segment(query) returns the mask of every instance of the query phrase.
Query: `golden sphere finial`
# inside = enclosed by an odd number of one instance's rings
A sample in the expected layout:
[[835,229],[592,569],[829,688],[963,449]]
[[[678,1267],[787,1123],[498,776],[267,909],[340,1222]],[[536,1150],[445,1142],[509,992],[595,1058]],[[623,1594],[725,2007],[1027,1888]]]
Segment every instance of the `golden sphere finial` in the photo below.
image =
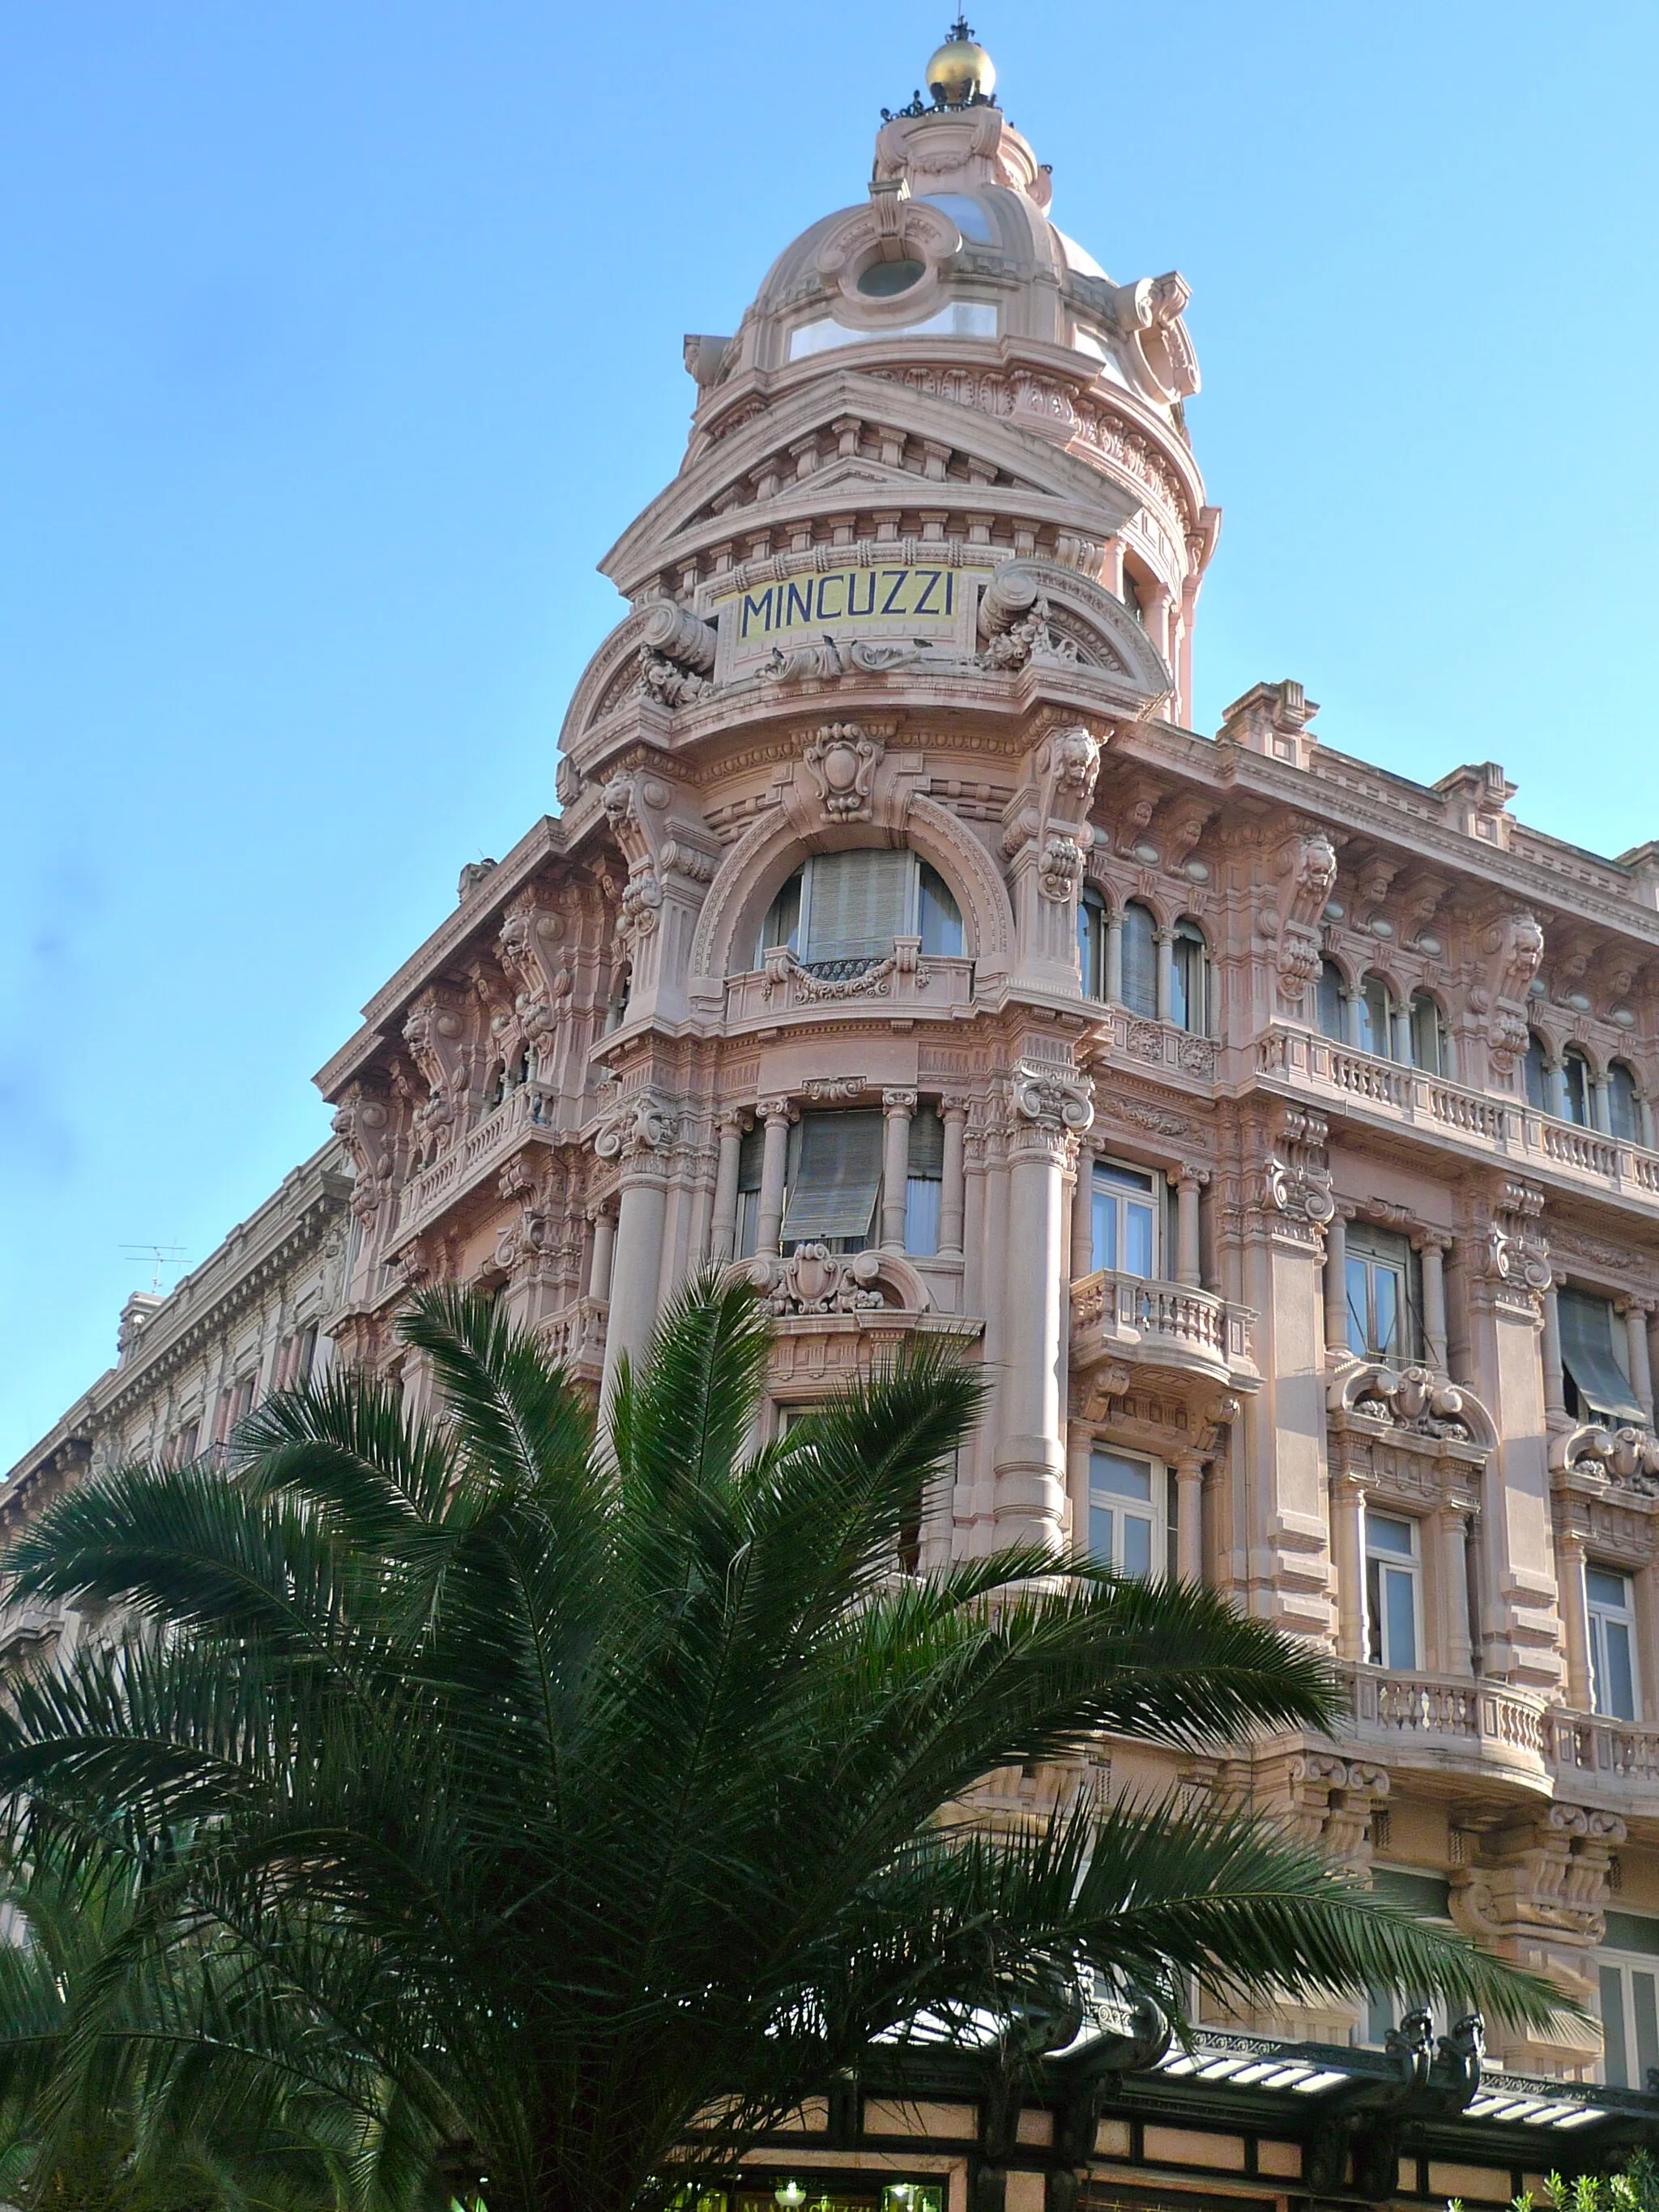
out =
[[933,53],[927,66],[925,80],[929,93],[939,105],[955,107],[990,100],[996,82],[996,70],[986,50],[978,44],[964,16],[959,15],[950,29],[946,42]]

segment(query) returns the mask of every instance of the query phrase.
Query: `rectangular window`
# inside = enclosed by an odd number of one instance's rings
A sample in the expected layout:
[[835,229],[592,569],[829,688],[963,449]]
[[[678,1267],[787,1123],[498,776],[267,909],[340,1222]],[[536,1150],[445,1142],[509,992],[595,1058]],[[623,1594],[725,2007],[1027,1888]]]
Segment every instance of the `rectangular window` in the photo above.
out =
[[1128,1575],[1145,1577],[1167,1571],[1165,1540],[1167,1473],[1158,1462],[1102,1448],[1091,1454],[1088,1543],[1091,1557]]
[[936,1105],[920,1106],[909,1122],[906,1195],[905,1250],[916,1256],[931,1256],[938,1253],[944,1159],[944,1122]]
[[1572,1289],[1563,1289],[1557,1292],[1557,1310],[1563,1368],[1573,1397],[1569,1409],[1583,1420],[1647,1427],[1649,1416],[1634,1395],[1626,1370],[1628,1354],[1626,1329],[1610,1299]]
[[858,1249],[869,1241],[882,1180],[884,1117],[879,1109],[807,1115],[791,1133],[792,1170],[781,1237],[785,1251],[802,1242],[821,1242],[843,1249]]
[[1413,1672],[1419,1668],[1420,1574],[1419,1562],[1418,1524],[1413,1520],[1373,1512],[1368,1508],[1365,1513],[1366,1556],[1366,1653],[1369,1662],[1396,1671]]
[[745,1132],[740,1141],[738,1161],[736,1256],[740,1259],[754,1256],[757,1243],[759,1194],[762,1182],[764,1145],[764,1128],[758,1125]]
[[1629,1577],[1616,1571],[1585,1564],[1584,1576],[1592,1663],[1594,1708],[1598,1713],[1633,1722],[1640,1718],[1639,1684],[1636,1658],[1636,1626],[1632,1583]]
[[1146,1279],[1157,1278],[1159,1266],[1158,1178],[1148,1170],[1101,1160],[1093,1170],[1091,1267]]
[[1364,1357],[1403,1364],[1415,1356],[1419,1340],[1414,1312],[1414,1255],[1405,1237],[1357,1222],[1349,1226],[1346,1243],[1346,1291],[1350,1349]]
[[[1438,1921],[1449,1933],[1453,1925],[1449,1915],[1449,1888],[1445,1878],[1424,1875],[1419,1871],[1373,1866],[1372,1888],[1384,1898],[1425,1918]],[[1367,1990],[1365,2023],[1361,2040],[1373,2047],[1383,2047],[1388,2033],[1410,2012],[1429,2010],[1437,2034],[1446,2032],[1450,2024],[1449,2012],[1443,2000],[1431,1999],[1420,1991],[1394,1992],[1374,1986]]]
[[1639,2088],[1647,2087],[1650,2069],[1659,2066],[1659,1965],[1652,1958],[1613,1959],[1601,1954],[1598,1974],[1601,2016],[1604,2032],[1604,2051],[1601,2070],[1601,2080],[1608,2085]]

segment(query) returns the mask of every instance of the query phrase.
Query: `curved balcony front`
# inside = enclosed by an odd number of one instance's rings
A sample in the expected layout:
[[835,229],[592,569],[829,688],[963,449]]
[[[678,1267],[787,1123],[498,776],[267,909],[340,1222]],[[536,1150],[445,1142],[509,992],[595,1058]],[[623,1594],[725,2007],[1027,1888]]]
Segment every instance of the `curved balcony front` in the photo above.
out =
[[1258,1378],[1252,1346],[1253,1311],[1197,1286],[1100,1269],[1072,1284],[1072,1365],[1080,1372],[1107,1360],[1225,1384],[1254,1385]]
[[726,978],[726,1023],[733,1030],[820,1019],[826,1010],[890,1017],[899,1012],[908,1018],[962,1018],[973,1011],[975,963],[967,957],[921,955],[919,939],[900,938],[892,953],[882,959],[803,963],[784,947],[769,955],[763,968]]

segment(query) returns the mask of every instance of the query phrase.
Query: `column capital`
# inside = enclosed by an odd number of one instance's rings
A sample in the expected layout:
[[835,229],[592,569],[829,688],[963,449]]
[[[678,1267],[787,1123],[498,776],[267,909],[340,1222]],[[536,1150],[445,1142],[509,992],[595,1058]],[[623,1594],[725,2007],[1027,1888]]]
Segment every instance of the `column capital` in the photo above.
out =
[[1210,1170],[1200,1167],[1192,1163],[1182,1162],[1166,1171],[1167,1181],[1171,1187],[1179,1189],[1184,1186],[1201,1188],[1208,1186],[1212,1179]]
[[716,1116],[716,1127],[721,1134],[733,1133],[742,1135],[753,1125],[757,1109],[750,1105],[720,1108]]
[[941,1115],[948,1121],[957,1116],[965,1121],[970,1111],[972,1101],[968,1094],[957,1092],[945,1092],[940,1096],[939,1107]]
[[1435,1251],[1443,1255],[1451,1249],[1455,1241],[1451,1232],[1437,1229],[1425,1228],[1414,1231],[1411,1237],[1412,1243],[1421,1251]]
[[882,1104],[884,1112],[889,1115],[913,1115],[918,1104],[918,1093],[915,1090],[901,1088],[887,1088],[882,1091]]
[[786,1094],[761,1099],[754,1109],[761,1121],[770,1123],[776,1121],[793,1122],[799,1119],[799,1109],[796,1102]]

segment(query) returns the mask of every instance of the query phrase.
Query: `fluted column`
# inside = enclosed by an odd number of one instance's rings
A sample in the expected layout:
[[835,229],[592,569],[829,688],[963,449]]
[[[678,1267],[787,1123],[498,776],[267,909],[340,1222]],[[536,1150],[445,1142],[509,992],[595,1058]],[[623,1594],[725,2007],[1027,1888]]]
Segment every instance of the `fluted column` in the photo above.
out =
[[1323,1290],[1324,1295],[1324,1331],[1327,1352],[1349,1350],[1346,1306],[1346,1212],[1339,1206],[1325,1229]]
[[1420,1241],[1424,1324],[1427,1364],[1437,1373],[1447,1373],[1449,1359],[1444,1266],[1444,1258],[1450,1239],[1431,1232],[1425,1234]]
[[917,1103],[917,1094],[914,1090],[888,1089],[883,1091],[883,1107],[885,1116],[880,1242],[883,1250],[902,1255],[905,1249],[909,1131]]
[[1209,1180],[1208,1171],[1185,1163],[1170,1173],[1170,1180],[1176,1187],[1177,1212],[1176,1279],[1186,1286],[1201,1288],[1200,1191]]
[[798,1111],[788,1097],[778,1097],[762,1101],[758,1109],[764,1128],[761,1188],[758,1199],[757,1251],[758,1255],[775,1256],[778,1255],[784,1205],[789,1127]]
[[940,1200],[939,1249],[942,1256],[960,1256],[964,1252],[966,1100],[959,1096],[946,1095],[940,1103],[944,1127],[944,1151]]
[[1073,1196],[1070,1276],[1074,1281],[1093,1272],[1093,1191],[1095,1151],[1087,1136],[1080,1139],[1078,1144],[1076,1176]]
[[1443,1663],[1447,1672],[1465,1675],[1472,1671],[1472,1649],[1468,1594],[1467,1517],[1462,1507],[1443,1506],[1437,1516],[1441,1548]]
[[1651,1427],[1654,1416],[1653,1387],[1649,1351],[1648,1324],[1653,1308],[1649,1302],[1633,1299],[1626,1303],[1625,1311],[1631,1378],[1634,1394]]
[[1061,1278],[1063,1182],[1068,1131],[1080,1134],[1091,1125],[1091,1085],[1071,1072],[1022,1061],[1011,1075],[1007,1130],[1009,1193],[1002,1283],[1004,1312],[994,1471],[994,1517],[998,1541],[1059,1548],[1063,1514],[1066,1454],[1060,1402],[1065,1306]]
[[1177,1574],[1182,1582],[1196,1583],[1203,1579],[1203,1504],[1205,1463],[1200,1455],[1189,1453],[1180,1455],[1175,1462],[1177,1487]]
[[741,1149],[746,1114],[734,1110],[721,1114],[718,1127],[718,1157],[714,1192],[710,1257],[715,1265],[727,1264],[734,1258]]
[[1364,1593],[1363,1486],[1352,1475],[1333,1474],[1331,1488],[1332,1547],[1338,1583],[1338,1652],[1344,1660],[1358,1661],[1364,1657]]
[[1566,1643],[1567,1703],[1571,1711],[1586,1713],[1593,1709],[1593,1692],[1583,1541],[1575,1531],[1560,1530],[1557,1533],[1556,1553],[1559,1603]]
[[1567,1419],[1565,1403],[1557,1289],[1553,1280],[1542,1293],[1542,1322],[1541,1354],[1543,1375],[1544,1407],[1547,1421],[1565,1422]]

